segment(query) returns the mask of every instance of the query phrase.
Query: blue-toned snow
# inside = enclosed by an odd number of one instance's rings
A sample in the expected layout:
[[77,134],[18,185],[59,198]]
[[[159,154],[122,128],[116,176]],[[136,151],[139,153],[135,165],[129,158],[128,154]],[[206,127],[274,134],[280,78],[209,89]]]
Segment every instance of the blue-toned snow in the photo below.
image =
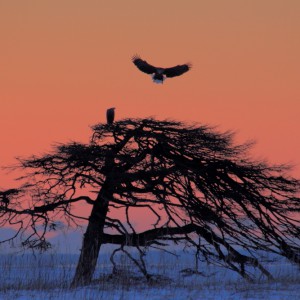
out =
[[[198,271],[204,275],[191,275],[181,270],[194,268],[194,256],[190,253],[176,250],[177,257],[164,252],[151,250],[146,257],[148,272],[154,275],[152,282],[147,282],[132,262],[123,254],[116,257],[119,268],[119,274],[111,278],[112,266],[109,259],[111,247],[104,247],[101,253],[93,283],[88,287],[73,289],[68,288],[75,270],[78,257],[78,254],[59,254],[55,253],[39,254],[19,254],[13,253],[0,255],[0,299],[70,299],[75,300],[87,299],[91,300],[96,299],[124,299],[128,300],[141,299],[167,300],[190,299],[286,299],[291,300],[300,299],[300,278],[299,267],[293,265],[284,259],[271,257],[264,258],[264,265],[274,276],[276,280],[269,282],[260,276],[258,271],[253,270],[257,276],[256,283],[249,283],[233,272],[226,269],[201,262]],[[138,254],[132,250],[133,255]]]

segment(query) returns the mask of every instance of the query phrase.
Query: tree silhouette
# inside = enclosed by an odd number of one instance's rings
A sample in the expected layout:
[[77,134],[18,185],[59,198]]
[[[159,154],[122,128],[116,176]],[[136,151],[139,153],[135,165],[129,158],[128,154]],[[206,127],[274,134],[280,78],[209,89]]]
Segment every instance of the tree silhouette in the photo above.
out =
[[[8,224],[19,225],[19,234],[26,232],[22,245],[33,248],[46,249],[50,247],[45,234],[56,227],[58,220],[69,224],[86,223],[81,252],[72,286],[84,285],[91,282],[95,269],[101,245],[109,243],[121,246],[112,253],[111,261],[117,270],[113,255],[118,251],[122,251],[128,255],[147,278],[151,278],[143,258],[148,247],[163,248],[170,242],[181,243],[197,249],[197,255],[212,263],[220,263],[238,273],[246,279],[252,279],[249,267],[257,268],[270,279],[271,275],[255,255],[257,249],[279,254],[296,263],[300,264],[299,225],[300,200],[298,196],[300,182],[287,174],[289,167],[285,165],[271,165],[266,162],[252,160],[247,153],[252,144],[234,145],[232,132],[219,133],[213,128],[201,125],[189,126],[180,122],[149,119],[126,119],[112,124],[99,124],[93,127],[93,134],[89,144],[73,143],[57,145],[52,153],[19,160],[19,166],[26,172],[22,179],[26,183],[10,195],[10,201],[0,206],[0,218],[2,227]],[[142,233],[140,224],[132,223],[137,212],[148,216],[153,222]],[[81,202],[91,210],[89,216],[81,215],[76,209]],[[135,247],[140,255],[138,260],[127,251],[127,247]],[[114,211],[124,212],[124,220],[114,217]]]

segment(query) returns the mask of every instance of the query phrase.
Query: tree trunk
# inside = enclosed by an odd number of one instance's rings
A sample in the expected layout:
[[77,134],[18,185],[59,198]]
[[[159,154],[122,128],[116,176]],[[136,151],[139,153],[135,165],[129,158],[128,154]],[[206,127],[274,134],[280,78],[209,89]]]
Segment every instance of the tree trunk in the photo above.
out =
[[82,247],[80,257],[77,266],[75,275],[72,282],[71,287],[74,287],[82,285],[86,285],[90,283],[95,270],[100,249],[103,242],[103,233],[105,221],[108,210],[109,196],[105,189],[105,187],[103,186],[96,200],[91,213],[86,231],[84,235]]

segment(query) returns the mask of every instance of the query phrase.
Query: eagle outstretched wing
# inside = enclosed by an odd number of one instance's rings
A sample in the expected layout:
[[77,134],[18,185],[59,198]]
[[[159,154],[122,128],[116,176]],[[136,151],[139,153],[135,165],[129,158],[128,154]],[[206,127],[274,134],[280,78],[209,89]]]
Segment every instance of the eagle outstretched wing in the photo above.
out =
[[143,60],[138,56],[136,55],[132,57],[132,62],[136,65],[139,70],[143,72],[148,74],[152,74],[156,72],[157,70],[157,68],[149,64],[144,60]]
[[164,74],[168,77],[172,77],[179,76],[188,71],[191,69],[191,64],[186,64],[182,65],[178,65],[174,67],[166,68],[165,67]]

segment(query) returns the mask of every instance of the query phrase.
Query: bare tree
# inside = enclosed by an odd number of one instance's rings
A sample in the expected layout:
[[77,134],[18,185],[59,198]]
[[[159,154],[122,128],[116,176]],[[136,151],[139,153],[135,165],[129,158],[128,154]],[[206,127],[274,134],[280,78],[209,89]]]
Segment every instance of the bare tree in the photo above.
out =
[[[189,126],[180,122],[149,119],[126,119],[112,124],[99,124],[93,127],[93,134],[89,144],[74,143],[57,145],[52,153],[20,160],[19,168],[23,168],[26,174],[21,178],[25,184],[11,193],[3,190],[0,195],[0,219],[2,227],[10,224],[19,225],[18,235],[27,232],[22,245],[33,248],[46,249],[51,246],[46,239],[46,233],[55,227],[58,220],[74,226],[85,221],[86,227],[80,256],[72,286],[84,285],[91,282],[95,269],[101,245],[108,243],[121,246],[112,253],[111,260],[116,268],[113,255],[119,250],[125,252],[134,262],[146,277],[151,278],[143,259],[146,249],[153,247],[163,248],[169,241],[182,242],[197,250],[197,255],[212,263],[220,263],[250,280],[249,266],[258,268],[265,276],[271,278],[271,274],[265,269],[255,254],[257,249],[279,254],[296,263],[300,264],[299,225],[300,200],[298,196],[300,182],[288,175],[289,166],[283,165],[271,165],[266,162],[252,160],[247,153],[251,143],[235,146],[231,132],[219,133],[215,129],[200,125]],[[145,231],[139,232],[139,224],[133,224],[134,214],[137,210],[154,220]],[[90,216],[81,215],[76,209],[81,202],[90,207]],[[128,246],[137,248],[140,258],[135,258],[126,250]],[[124,220],[113,217],[115,211],[124,211]]]

